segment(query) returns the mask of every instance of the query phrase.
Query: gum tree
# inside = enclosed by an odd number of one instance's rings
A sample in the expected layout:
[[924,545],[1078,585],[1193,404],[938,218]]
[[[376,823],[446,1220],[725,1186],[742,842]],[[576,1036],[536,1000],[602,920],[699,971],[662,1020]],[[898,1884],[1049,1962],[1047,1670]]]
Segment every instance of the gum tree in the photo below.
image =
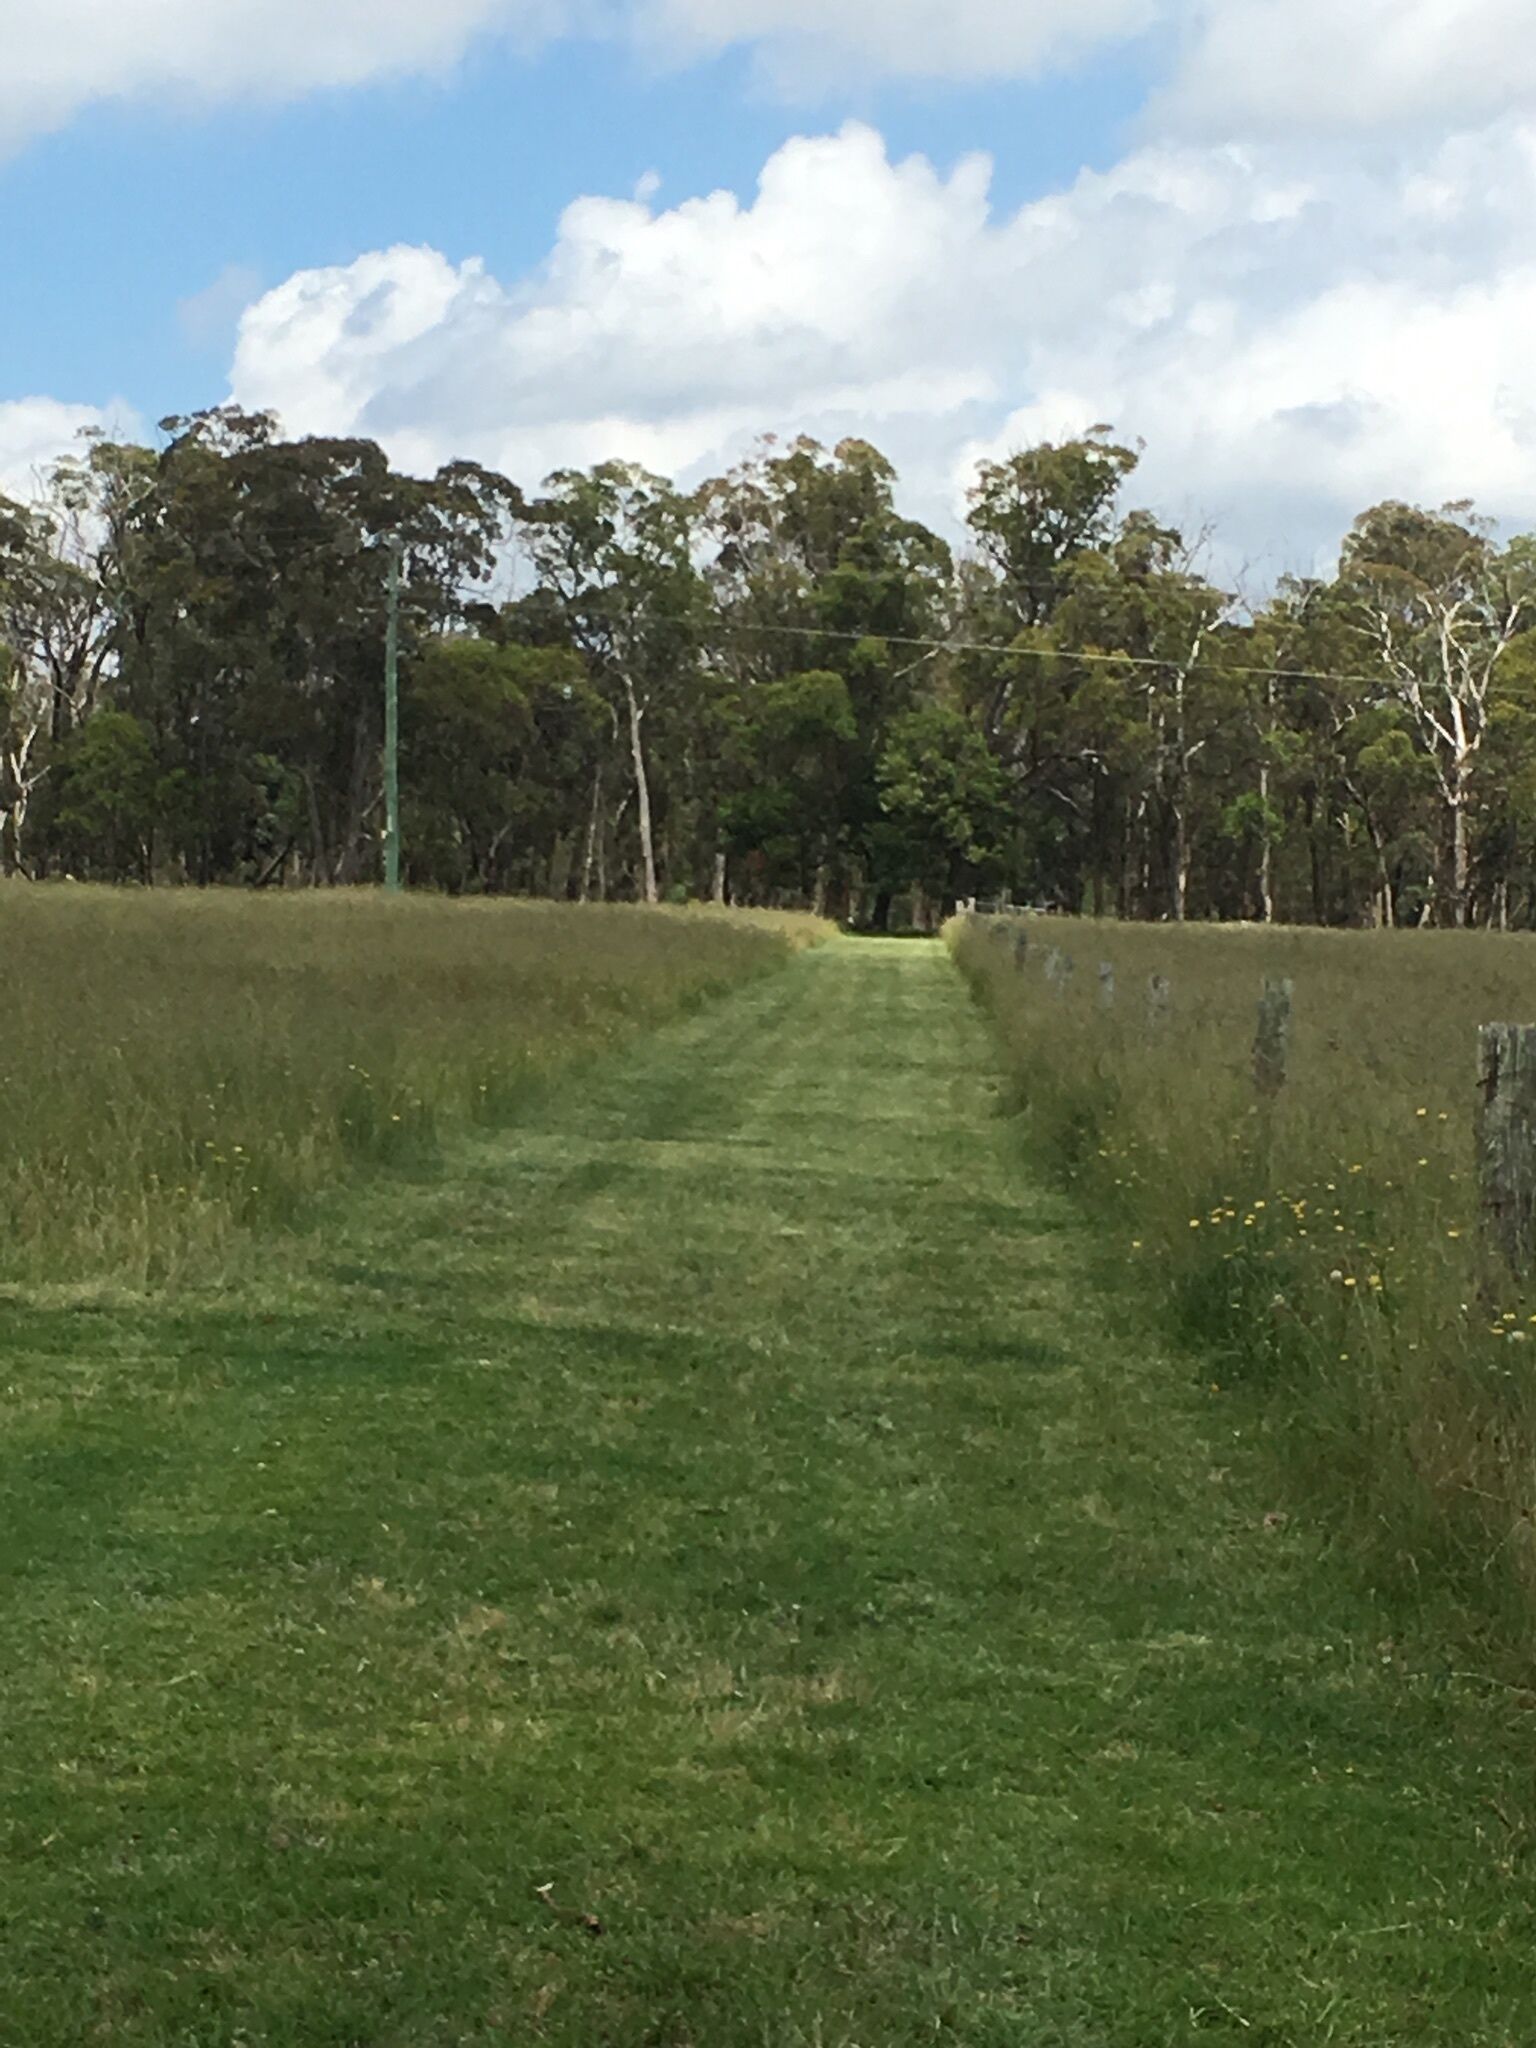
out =
[[611,462],[585,472],[570,470],[554,473],[522,522],[522,536],[540,583],[555,598],[571,643],[585,657],[594,682],[611,702],[627,739],[637,816],[642,887],[646,902],[660,900],[650,733],[695,664],[704,624],[704,588],[693,558],[693,523],[691,502],[664,479],[634,465]]
[[1404,707],[1433,769],[1445,824],[1441,895],[1446,921],[1460,927],[1469,921],[1471,876],[1470,826],[1476,770],[1490,732],[1496,676],[1505,652],[1532,616],[1536,597],[1536,553],[1528,540],[1502,550],[1462,504],[1431,513],[1390,501],[1362,515],[1345,545],[1342,580],[1353,601],[1361,636],[1381,665],[1386,684]]

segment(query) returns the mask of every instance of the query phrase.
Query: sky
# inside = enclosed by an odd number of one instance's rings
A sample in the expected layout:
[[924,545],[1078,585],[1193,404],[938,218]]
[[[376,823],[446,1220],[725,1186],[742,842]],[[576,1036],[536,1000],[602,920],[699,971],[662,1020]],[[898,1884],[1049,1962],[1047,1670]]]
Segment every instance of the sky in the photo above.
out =
[[413,470],[474,457],[533,487],[552,468],[623,456],[691,482],[731,464],[762,433],[871,438],[900,465],[907,510],[955,532],[976,462],[1104,422],[1146,449],[1134,496],[1212,543],[1212,560],[1235,588],[1323,565],[1356,514],[1387,496],[1433,504],[1470,499],[1501,522],[1536,526],[1536,7],[1526,0],[785,0],[0,0],[0,489],[21,496],[83,426],[152,438],[163,416],[229,401],[276,410],[289,432],[370,434]]

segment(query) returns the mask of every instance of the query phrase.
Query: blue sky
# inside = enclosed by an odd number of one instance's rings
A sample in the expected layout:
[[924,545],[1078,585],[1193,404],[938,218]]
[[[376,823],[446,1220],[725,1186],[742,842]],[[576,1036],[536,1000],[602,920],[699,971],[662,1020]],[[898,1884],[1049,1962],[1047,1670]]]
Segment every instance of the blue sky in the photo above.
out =
[[1147,444],[1138,492],[1197,533],[1210,529],[1234,578],[1313,567],[1367,503],[1473,497],[1502,519],[1536,522],[1536,14],[1521,0],[995,0],[432,0],[13,0],[0,3],[0,490],[25,491],[80,426],[137,424],[226,399],[275,409],[293,431],[373,434],[415,469],[470,455],[534,482],[550,466],[623,455],[690,479],[736,458],[759,432],[869,435],[899,461],[912,510],[953,526],[977,459],[1104,420]]
[[568,42],[531,57],[483,46],[444,79],[414,79],[312,96],[295,104],[191,111],[174,103],[95,107],[0,166],[6,318],[0,325],[0,396],[122,397],[150,421],[224,397],[237,304],[187,320],[179,309],[224,279],[269,287],[300,268],[347,263],[361,251],[401,242],[431,244],[456,260],[478,255],[504,277],[531,269],[545,256],[566,203],[580,193],[628,196],[646,173],[659,174],[662,204],[723,187],[749,197],[766,158],[790,135],[857,116],[880,128],[897,154],[923,152],[942,164],[979,149],[994,156],[998,201],[1014,207],[1120,156],[1147,92],[1144,64],[1120,52],[1044,82],[892,83],[863,79],[788,106],[756,80],[747,52],[663,70],[613,43]]

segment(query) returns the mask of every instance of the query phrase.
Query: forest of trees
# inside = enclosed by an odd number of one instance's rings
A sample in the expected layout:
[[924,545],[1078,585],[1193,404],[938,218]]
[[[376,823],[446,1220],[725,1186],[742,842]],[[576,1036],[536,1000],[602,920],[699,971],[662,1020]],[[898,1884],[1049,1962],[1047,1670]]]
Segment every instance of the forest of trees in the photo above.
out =
[[550,477],[536,494],[470,463],[425,480],[397,474],[370,441],[281,438],[272,418],[225,409],[166,422],[161,449],[89,440],[26,506],[0,498],[0,873],[110,881],[321,885],[374,881],[381,873],[383,678],[391,560],[401,563],[403,825],[407,882],[444,891],[804,904],[863,925],[930,921],[958,899],[995,897],[1140,918],[1257,918],[1324,923],[1536,924],[1536,537],[1502,541],[1466,507],[1376,506],[1354,524],[1332,580],[1292,581],[1248,609],[1201,574],[1199,546],[1126,501],[1138,456],[1104,429],[979,466],[961,549],[897,511],[894,470],[869,444],[764,443],[742,466],[692,492],[620,463]]

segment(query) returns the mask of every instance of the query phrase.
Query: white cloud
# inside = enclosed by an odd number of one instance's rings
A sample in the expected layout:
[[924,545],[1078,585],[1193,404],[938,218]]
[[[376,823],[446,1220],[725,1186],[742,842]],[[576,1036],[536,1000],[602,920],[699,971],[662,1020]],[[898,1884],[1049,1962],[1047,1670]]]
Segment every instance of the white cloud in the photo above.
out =
[[1146,38],[1168,74],[1151,107],[1155,127],[1225,136],[1364,132],[1402,127],[1443,133],[1536,105],[1536,11],[1529,0],[1305,0],[830,0],[631,0],[638,33],[681,55],[746,43],[757,49],[770,75],[792,86],[826,85],[854,74],[954,80],[1027,79]]
[[667,469],[690,469],[731,449],[758,428],[947,417],[997,396],[992,367],[957,350],[941,311],[972,285],[987,236],[987,165],[974,158],[943,178],[921,158],[893,167],[872,131],[852,126],[837,137],[791,141],[768,162],[754,205],[720,192],[657,214],[642,202],[583,198],[567,210],[555,249],[540,274],[508,289],[473,262],[456,267],[432,250],[395,248],[342,268],[301,274],[251,307],[242,325],[232,384],[240,403],[275,406],[292,429],[374,433],[420,464],[468,450],[527,478],[555,465],[622,453]]
[[318,88],[354,86],[382,76],[441,68],[459,60],[478,33],[495,31],[531,37],[570,25],[577,16],[574,0],[319,0],[123,0],[0,0],[0,149],[61,124],[88,105],[107,99],[174,92],[199,100],[289,96]]
[[1167,0],[1185,13],[1186,47],[1171,82],[1154,105],[1155,117],[1184,127],[1229,134],[1354,133],[1405,126],[1448,133],[1536,105],[1536,11],[1527,0],[1327,0]]
[[232,389],[241,404],[274,406],[292,429],[371,433],[416,468],[468,453],[533,484],[551,467],[622,455],[689,478],[731,459],[758,430],[867,433],[904,466],[914,504],[929,518],[954,519],[966,466],[979,453],[1108,420],[1149,443],[1142,492],[1188,522],[1219,521],[1231,556],[1305,568],[1365,504],[1392,493],[1433,501],[1470,494],[1496,515],[1536,521],[1536,270],[1526,226],[1536,206],[1536,129],[1513,124],[1368,169],[1344,152],[1154,146],[1006,219],[990,210],[986,161],[967,159],[946,176],[920,157],[893,164],[870,129],[790,142],[769,161],[752,204],[719,193],[658,212],[641,202],[583,199],[569,208],[547,264],[514,284],[420,248],[378,252],[340,269],[302,273],[252,306],[242,323]]
[[281,97],[454,65],[485,36],[535,42],[560,35],[620,35],[651,55],[681,61],[740,45],[755,50],[767,74],[794,87],[840,86],[874,77],[992,81],[1035,77],[1148,36],[1167,73],[1152,118],[1171,133],[1359,133],[1401,126],[1442,133],[1536,104],[1536,14],[1528,0],[1242,0],[429,0],[130,0],[0,0],[0,151],[106,100],[169,94],[206,102],[254,96]]
[[1157,26],[1181,0],[831,0],[644,0],[638,0],[636,26],[640,35],[681,56],[747,42],[763,51],[769,71],[789,84],[816,85],[847,76],[849,68],[891,76],[960,79],[1026,78]]
[[81,433],[92,429],[129,435],[137,431],[137,421],[125,420],[122,409],[102,409],[39,397],[0,402],[0,494],[23,502],[37,497],[49,470],[60,458],[77,450]]
[[1187,0],[576,0],[102,0],[0,0],[0,151],[65,122],[87,107],[106,100],[172,94],[203,102],[253,97],[284,97],[452,66],[482,37],[497,35],[532,44],[561,34],[623,35],[650,55],[684,61],[742,43],[758,48],[768,72],[799,83],[843,83],[849,74],[976,79],[1021,78],[1144,30]]

